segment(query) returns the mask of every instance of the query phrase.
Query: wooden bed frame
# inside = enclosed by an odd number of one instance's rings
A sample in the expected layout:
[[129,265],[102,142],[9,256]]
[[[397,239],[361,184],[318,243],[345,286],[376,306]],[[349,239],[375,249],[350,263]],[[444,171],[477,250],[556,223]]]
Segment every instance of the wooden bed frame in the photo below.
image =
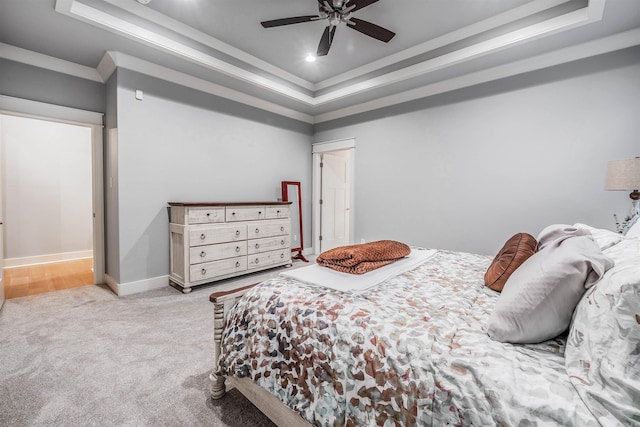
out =
[[[228,377],[216,375],[215,368],[209,376],[212,382],[211,393],[211,398],[215,400],[223,397],[228,389],[235,387],[265,415],[278,426],[307,427],[312,426],[297,413],[283,403],[275,396],[257,385],[249,378]],[[238,289],[224,292],[217,292],[210,295],[210,300],[214,305],[214,366],[217,366],[218,360],[221,350],[222,335],[228,314],[237,300],[256,284],[252,284]]]

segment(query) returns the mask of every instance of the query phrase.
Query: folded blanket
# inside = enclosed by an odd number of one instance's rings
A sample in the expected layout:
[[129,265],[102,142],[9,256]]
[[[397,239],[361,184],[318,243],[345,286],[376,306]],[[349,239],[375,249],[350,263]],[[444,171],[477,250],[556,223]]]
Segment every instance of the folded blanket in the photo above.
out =
[[368,243],[338,247],[324,252],[317,257],[316,262],[318,265],[330,268],[337,271],[353,274],[363,274],[389,264],[408,255],[411,251],[408,245],[396,241],[386,240],[382,240]]

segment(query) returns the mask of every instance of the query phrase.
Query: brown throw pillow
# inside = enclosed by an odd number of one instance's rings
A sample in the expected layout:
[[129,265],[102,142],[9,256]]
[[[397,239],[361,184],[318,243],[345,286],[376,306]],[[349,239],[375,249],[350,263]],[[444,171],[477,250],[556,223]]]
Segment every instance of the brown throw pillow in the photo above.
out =
[[537,241],[533,236],[527,233],[518,233],[511,237],[504,245],[492,262],[484,276],[485,285],[496,291],[501,292],[509,276],[523,263],[537,251]]

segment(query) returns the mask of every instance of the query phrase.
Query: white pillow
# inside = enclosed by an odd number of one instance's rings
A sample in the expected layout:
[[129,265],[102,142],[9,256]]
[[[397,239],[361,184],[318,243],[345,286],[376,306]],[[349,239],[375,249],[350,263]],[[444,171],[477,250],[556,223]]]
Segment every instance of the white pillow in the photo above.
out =
[[613,266],[613,262],[603,254],[592,238],[588,231],[567,225],[553,225],[544,229],[537,238],[540,249],[515,270],[507,281],[488,320],[487,332],[492,340],[513,343],[537,343],[553,338],[565,331],[569,326],[574,309],[586,290],[600,279],[606,270]]
[[605,229],[601,229],[590,226],[585,224],[579,223],[575,223],[573,226],[577,228],[585,229],[589,231],[601,250],[606,249],[620,242],[624,238],[621,234]]
[[620,243],[604,251],[606,255],[613,259],[616,265],[607,272],[599,283],[587,292],[577,306],[573,318],[565,351],[565,366],[572,383],[582,399],[602,426],[625,425],[635,425],[640,418],[640,329],[640,239],[625,239]]

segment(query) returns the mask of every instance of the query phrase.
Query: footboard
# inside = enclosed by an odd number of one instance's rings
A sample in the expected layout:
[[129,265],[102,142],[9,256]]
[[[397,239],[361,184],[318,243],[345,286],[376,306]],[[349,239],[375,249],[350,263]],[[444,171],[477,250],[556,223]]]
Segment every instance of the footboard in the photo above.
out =
[[[297,427],[313,427],[297,413],[288,407],[275,396],[258,386],[248,378],[241,378],[229,377],[230,387],[235,387],[264,414],[278,426]],[[214,366],[217,366],[218,360],[221,350],[222,335],[224,330],[229,312],[236,302],[249,290],[257,284],[253,284],[239,289],[223,292],[217,292],[210,295],[210,300],[214,305]],[[212,382],[211,399],[220,399],[225,395],[226,389],[225,383],[226,377],[217,375],[214,368],[209,377]]]
[[[221,345],[222,335],[226,322],[227,317],[229,312],[237,300],[241,298],[248,290],[252,288],[256,284],[252,284],[244,287],[229,291],[211,293],[210,300],[214,305],[214,366],[217,366],[218,360],[221,350]],[[209,375],[212,382],[211,397],[215,400],[223,397],[225,393],[225,377],[216,375],[215,370]]]

